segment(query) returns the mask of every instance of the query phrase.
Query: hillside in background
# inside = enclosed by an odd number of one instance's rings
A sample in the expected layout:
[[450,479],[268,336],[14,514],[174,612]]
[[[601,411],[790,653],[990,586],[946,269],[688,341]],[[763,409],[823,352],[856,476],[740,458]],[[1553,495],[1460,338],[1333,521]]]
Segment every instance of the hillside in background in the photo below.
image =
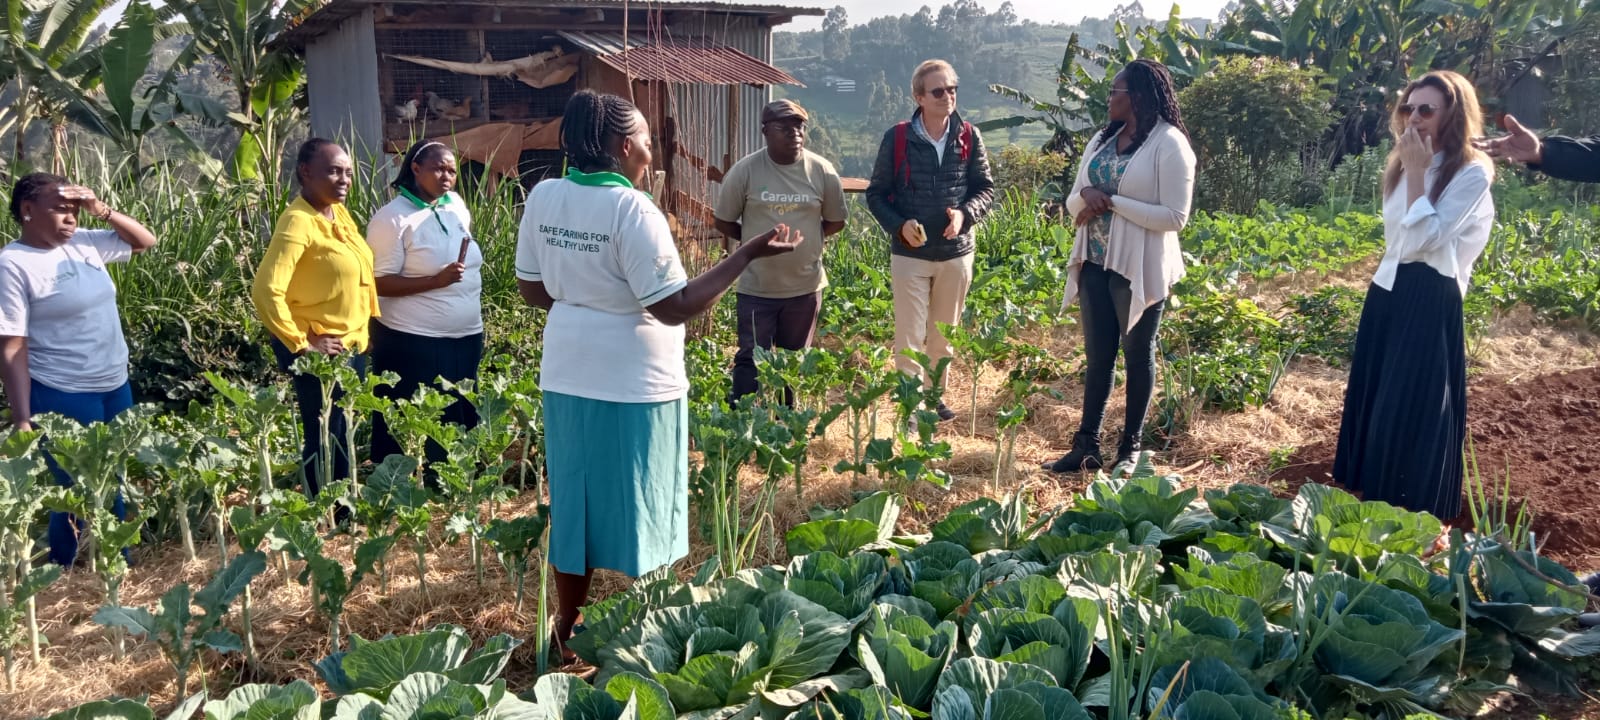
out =
[[[1090,47],[1114,41],[1117,22],[1134,27],[1153,23],[1138,2],[1119,7],[1107,18],[1089,19],[1076,25],[1044,25],[1017,16],[1009,2],[989,13],[975,0],[957,0],[936,10],[926,5],[916,14],[880,18],[852,26],[843,7],[831,9],[820,31],[774,34],[774,63],[804,82],[806,87],[781,87],[776,93],[799,101],[814,115],[811,148],[836,160],[845,175],[868,175],[878,139],[885,128],[912,113],[909,78],[917,64],[931,57],[950,60],[960,77],[960,108],[965,119],[974,122],[1016,114],[1025,108],[988,90],[992,84],[1018,88],[1037,97],[1055,98],[1057,72],[1070,36],[1077,32],[1081,45]],[[1042,126],[1027,126],[985,139],[995,149],[1010,142],[1038,148],[1049,136]],[[1211,24],[1205,18],[1183,20],[1200,32]]]

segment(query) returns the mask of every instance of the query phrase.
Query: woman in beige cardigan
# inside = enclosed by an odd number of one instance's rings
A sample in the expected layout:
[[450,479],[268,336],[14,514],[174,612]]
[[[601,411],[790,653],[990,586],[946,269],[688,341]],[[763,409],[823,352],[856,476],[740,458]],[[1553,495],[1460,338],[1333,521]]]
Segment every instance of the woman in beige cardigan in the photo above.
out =
[[1078,300],[1087,360],[1082,419],[1068,454],[1042,467],[1060,473],[1097,469],[1105,464],[1099,449],[1099,433],[1110,392],[1119,344],[1126,356],[1128,409],[1114,464],[1131,461],[1138,452],[1154,384],[1157,331],[1169,288],[1184,275],[1178,235],[1188,220],[1195,179],[1195,160],[1180,114],[1171,77],[1164,64],[1140,59],[1116,74],[1108,101],[1109,124],[1087,147],[1066,205],[1077,227],[1063,308]]

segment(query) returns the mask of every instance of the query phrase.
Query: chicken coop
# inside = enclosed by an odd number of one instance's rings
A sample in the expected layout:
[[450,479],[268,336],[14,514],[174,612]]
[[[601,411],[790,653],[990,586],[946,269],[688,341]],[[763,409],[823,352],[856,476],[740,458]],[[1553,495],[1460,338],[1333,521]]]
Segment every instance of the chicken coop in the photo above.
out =
[[358,156],[392,158],[418,139],[438,140],[456,148],[457,156],[491,184],[514,180],[526,186],[561,173],[560,118],[571,95],[583,88],[631,97],[649,121],[656,150],[656,197],[682,229],[710,234],[712,194],[731,163],[762,146],[758,116],[774,85],[800,82],[771,64],[771,30],[799,16],[824,14],[818,8],[702,3],[553,0],[471,0],[443,3],[404,0],[329,0],[273,42],[299,51],[305,59],[312,133],[347,142]]

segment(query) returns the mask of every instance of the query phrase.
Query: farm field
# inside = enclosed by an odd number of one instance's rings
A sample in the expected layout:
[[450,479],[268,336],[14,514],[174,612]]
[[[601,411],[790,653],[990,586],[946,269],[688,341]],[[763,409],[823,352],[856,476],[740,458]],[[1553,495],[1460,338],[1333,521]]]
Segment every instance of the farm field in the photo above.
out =
[[[1526,563],[1568,585],[1600,564],[1600,521],[1585,490],[1600,459],[1600,359],[1597,218],[1587,210],[1506,209],[1468,301],[1473,511],[1444,521],[1461,532],[1444,552],[1432,552],[1441,520],[1356,502],[1326,484],[1359,302],[1381,247],[1381,223],[1355,203],[1196,217],[1184,237],[1191,269],[1164,324],[1162,372],[1147,442],[1155,464],[1132,478],[1055,477],[1036,468],[1061,453],[1078,420],[1080,348],[1073,316],[1056,313],[1071,239],[1027,198],[1013,198],[983,227],[978,276],[943,396],[958,420],[907,432],[904,417],[928,399],[889,373],[887,255],[861,207],[827,259],[831,278],[817,351],[766,359],[768,380],[788,379],[801,398],[795,413],[760,404],[718,408],[732,351],[731,300],[691,332],[694,441],[690,556],[644,589],[616,576],[598,578],[583,668],[619,697],[603,699],[542,663],[537,395],[538,315],[516,303],[509,270],[517,208],[504,196],[473,204],[486,247],[485,292],[492,351],[475,402],[497,420],[473,437],[427,426],[427,400],[386,409],[412,437],[449,436],[454,457],[440,494],[421,493],[413,463],[367,467],[349,497],[359,519],[351,534],[331,531],[327,510],[292,493],[295,449],[288,396],[250,389],[268,374],[243,292],[262,217],[248,199],[157,185],[125,198],[167,242],[118,277],[141,396],[157,402],[127,455],[131,496],[150,520],[112,604],[105,601],[116,549],[98,551],[102,573],[75,567],[35,596],[42,662],[31,661],[22,615],[9,613],[16,688],[5,695],[6,717],[43,716],[107,697],[143,698],[159,718],[198,692],[218,703],[207,715],[232,719],[265,696],[222,702],[234,688],[257,682],[292,715],[318,697],[356,718],[368,698],[399,718],[397,677],[329,673],[315,665],[336,650],[380,656],[360,642],[455,624],[489,659],[463,672],[430,649],[408,669],[441,672],[460,688],[505,686],[467,704],[505,717],[581,701],[586,717],[617,718],[633,696],[638,717],[901,717],[859,710],[877,701],[946,717],[983,717],[985,694],[1032,709],[1089,705],[1090,717],[1148,716],[1181,660],[1243,718],[1289,712],[1275,697],[1326,716],[1400,716],[1426,707],[1456,718],[1486,708],[1505,717],[1600,717],[1600,706],[1534,689],[1542,678],[1592,687],[1587,651],[1539,652],[1540,644],[1581,649],[1589,638],[1572,624],[1583,598],[1529,576]],[[217,620],[197,612],[186,626],[230,633],[162,642],[190,654],[182,690],[173,657],[142,636],[112,630],[139,624],[102,615],[105,604],[157,612],[169,590],[211,584],[225,553],[231,570]],[[1361,667],[1377,638],[1327,642],[1334,597],[1346,613],[1416,628],[1419,646],[1383,650],[1413,659],[1400,669]],[[944,670],[890,680],[903,641]],[[735,634],[697,649],[666,618]],[[783,651],[770,645],[788,615],[816,642]],[[1214,697],[1176,695],[1201,717]],[[1496,499],[1527,500],[1531,525]],[[741,604],[764,609],[742,622],[723,615]],[[1407,618],[1382,616],[1381,605],[1415,608]],[[1066,659],[1027,644],[1039,640],[1066,648]],[[187,517],[195,553],[186,550],[177,516]],[[375,200],[367,191],[351,203],[359,217]],[[691,265],[710,261],[702,248],[688,246]],[[744,636],[747,621],[776,634]],[[1108,435],[1122,411],[1114,392]],[[263,466],[278,491],[261,493]]]

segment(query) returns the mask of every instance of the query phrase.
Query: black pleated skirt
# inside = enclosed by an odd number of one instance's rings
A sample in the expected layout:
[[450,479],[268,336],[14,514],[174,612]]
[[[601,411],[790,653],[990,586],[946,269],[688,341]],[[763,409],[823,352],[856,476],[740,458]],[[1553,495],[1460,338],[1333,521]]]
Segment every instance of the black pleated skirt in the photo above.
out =
[[1392,290],[1370,285],[1360,320],[1333,470],[1334,479],[1367,500],[1379,500],[1414,511],[1429,512],[1447,523],[1457,518],[1462,508],[1463,451],[1466,429],[1466,377],[1462,297],[1456,279],[1444,277],[1424,263],[1400,264]]

